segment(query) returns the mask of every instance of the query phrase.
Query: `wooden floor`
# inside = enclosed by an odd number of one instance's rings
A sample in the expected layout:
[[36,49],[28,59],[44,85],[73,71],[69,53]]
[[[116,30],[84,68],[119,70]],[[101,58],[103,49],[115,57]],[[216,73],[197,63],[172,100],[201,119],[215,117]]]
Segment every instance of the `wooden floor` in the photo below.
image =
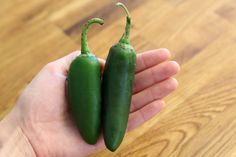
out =
[[[138,52],[163,47],[170,49],[174,59],[180,63],[182,69],[177,78],[180,84],[178,90],[173,94],[166,98],[167,105],[161,113],[147,123],[127,134],[121,148],[115,153],[111,153],[105,150],[90,156],[107,157],[206,157],[236,157],[236,0],[128,0],[120,0],[127,4],[131,11],[133,19],[133,27],[131,35],[132,44]],[[45,64],[67,54],[72,51],[80,48],[80,40],[81,26],[88,19],[95,16],[103,18],[106,22],[104,26],[92,26],[89,32],[89,40],[90,48],[100,57],[105,57],[110,46],[117,41],[124,29],[125,14],[115,7],[115,0],[62,0],[58,1],[42,0],[0,0],[0,107],[0,119],[8,112],[14,104],[19,94],[25,86]]]

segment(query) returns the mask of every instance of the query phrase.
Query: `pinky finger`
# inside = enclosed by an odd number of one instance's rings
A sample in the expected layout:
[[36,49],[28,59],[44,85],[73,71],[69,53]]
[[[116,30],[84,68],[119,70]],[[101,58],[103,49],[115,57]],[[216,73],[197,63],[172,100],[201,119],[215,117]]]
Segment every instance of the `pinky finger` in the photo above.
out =
[[146,105],[142,108],[130,114],[129,117],[128,125],[127,130],[128,131],[132,130],[143,124],[143,123],[147,121],[153,117],[158,113],[160,112],[164,105],[165,104],[163,100],[157,100],[150,103],[151,104]]

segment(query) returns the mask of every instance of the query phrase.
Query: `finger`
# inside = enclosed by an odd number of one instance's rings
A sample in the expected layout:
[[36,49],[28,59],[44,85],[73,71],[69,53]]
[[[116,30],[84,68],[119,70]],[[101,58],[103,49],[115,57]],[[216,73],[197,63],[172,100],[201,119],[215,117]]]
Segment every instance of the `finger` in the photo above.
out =
[[133,95],[132,97],[131,106],[131,112],[137,111],[138,110],[143,107],[147,104],[151,103],[153,101],[164,98],[166,96],[176,89],[178,84],[177,80],[173,78],[169,78],[165,80],[150,87],[145,89],[142,91],[138,93]]
[[164,105],[165,104],[163,100],[156,100],[145,106],[139,110],[137,110],[137,111],[130,114],[129,117],[128,125],[127,130],[129,131],[139,126],[156,115],[156,114],[160,112]]
[[61,58],[51,62],[46,65],[45,68],[46,70],[59,74],[57,75],[61,75],[65,77],[66,78],[68,71],[70,65],[73,60],[79,55],[80,55],[80,51],[75,51]]
[[79,51],[75,51],[71,53],[53,62],[56,62],[54,63],[61,67],[63,71],[67,71],[68,70],[71,63],[75,58],[81,54],[81,52]]
[[136,64],[137,63],[136,69],[136,73],[146,69],[147,68],[151,67],[164,61],[168,60],[170,57],[170,53],[168,49],[162,48],[161,49],[157,49],[148,51],[143,53],[137,54]]
[[180,67],[178,63],[174,61],[166,61],[162,63],[147,69],[135,75],[135,81],[133,89],[133,93],[136,93],[154,84],[164,80],[176,74],[180,69]]

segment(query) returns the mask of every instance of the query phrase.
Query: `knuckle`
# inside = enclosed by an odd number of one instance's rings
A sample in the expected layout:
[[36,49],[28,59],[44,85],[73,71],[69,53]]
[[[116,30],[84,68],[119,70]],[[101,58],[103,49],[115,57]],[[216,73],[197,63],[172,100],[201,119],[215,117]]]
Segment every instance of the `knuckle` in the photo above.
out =
[[49,62],[51,63],[47,63],[44,67],[43,69],[45,69],[45,70],[50,72],[51,73],[56,73],[57,71],[57,67],[54,62]]

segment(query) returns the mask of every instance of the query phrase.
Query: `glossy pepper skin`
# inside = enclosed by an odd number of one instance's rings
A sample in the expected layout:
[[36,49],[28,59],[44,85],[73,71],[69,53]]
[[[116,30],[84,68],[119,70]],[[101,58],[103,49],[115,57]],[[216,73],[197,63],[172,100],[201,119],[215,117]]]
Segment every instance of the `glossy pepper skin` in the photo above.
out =
[[127,9],[122,3],[117,3],[117,5],[125,9],[127,16],[126,30],[118,43],[111,47],[107,59],[103,75],[102,84],[102,113],[103,129],[105,145],[110,151],[114,151],[118,148],[122,141],[126,131],[131,100],[135,69],[136,61],[136,55],[135,51],[131,45],[130,46],[129,35],[131,24],[131,18]]
[[100,68],[100,64],[98,60],[89,50],[87,42],[87,32],[88,28],[91,24],[96,23],[103,24],[103,20],[97,18],[93,18],[88,21],[83,28],[81,40],[81,54],[76,58],[72,62],[69,69],[68,78],[68,97],[71,113],[74,120],[79,130],[80,134],[85,141],[89,144],[94,144],[96,143],[100,133],[101,115],[101,83]]

